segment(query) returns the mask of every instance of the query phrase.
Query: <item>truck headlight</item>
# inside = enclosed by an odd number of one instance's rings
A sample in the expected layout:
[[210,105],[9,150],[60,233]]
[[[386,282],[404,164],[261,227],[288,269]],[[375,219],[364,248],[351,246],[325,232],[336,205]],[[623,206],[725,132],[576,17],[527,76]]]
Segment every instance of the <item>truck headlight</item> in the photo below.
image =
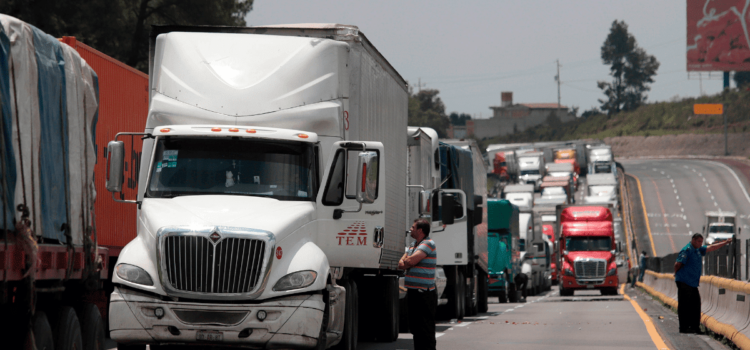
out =
[[302,288],[306,287],[312,284],[316,280],[317,273],[313,271],[299,271],[287,275],[279,279],[273,288],[273,291],[284,291]]
[[615,268],[611,268],[613,269],[610,269],[607,275],[608,276],[613,276],[617,273],[617,269]]
[[143,269],[139,267],[133,265],[127,264],[120,264],[116,266],[116,272],[117,276],[124,280],[134,283],[149,286],[153,286],[153,281],[149,274]]

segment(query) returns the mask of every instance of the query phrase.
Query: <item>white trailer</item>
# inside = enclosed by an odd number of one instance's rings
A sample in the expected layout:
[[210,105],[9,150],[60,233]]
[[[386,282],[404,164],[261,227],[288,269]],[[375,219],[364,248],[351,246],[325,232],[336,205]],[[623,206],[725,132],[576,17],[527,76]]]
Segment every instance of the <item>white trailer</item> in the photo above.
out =
[[736,227],[736,212],[720,211],[707,211],[705,214],[705,219],[703,229],[703,233],[706,238],[706,244],[712,244],[727,240],[735,235],[740,233],[741,229]]
[[[107,187],[123,201],[137,205],[138,236],[124,248],[117,262],[109,314],[111,338],[126,345],[163,344],[201,344],[222,346],[356,349],[360,327],[380,336],[379,340],[394,341],[398,335],[398,261],[404,253],[406,229],[413,213],[407,210],[407,89],[406,82],[355,26],[332,24],[309,24],[243,28],[219,27],[156,27],[152,30],[150,57],[150,105],[140,166],[137,198],[121,199],[123,144],[117,140],[108,146],[109,173]],[[419,203],[429,203],[430,191],[420,191]],[[366,307],[368,317],[358,317]],[[424,205],[419,214],[430,213]]]

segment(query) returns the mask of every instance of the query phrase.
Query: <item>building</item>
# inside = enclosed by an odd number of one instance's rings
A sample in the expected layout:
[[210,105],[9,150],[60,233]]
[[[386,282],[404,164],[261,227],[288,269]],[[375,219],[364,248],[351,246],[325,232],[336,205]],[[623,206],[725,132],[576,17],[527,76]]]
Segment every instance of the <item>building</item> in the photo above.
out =
[[453,138],[461,138],[472,135],[478,139],[490,138],[498,136],[502,136],[523,131],[527,129],[547,122],[550,117],[556,118],[563,123],[576,120],[576,116],[570,113],[567,107],[553,103],[526,103],[514,104],[513,99],[512,92],[501,92],[501,106],[493,106],[489,108],[493,111],[492,117],[488,119],[484,119],[468,120],[465,126],[449,126],[448,132],[448,137]]

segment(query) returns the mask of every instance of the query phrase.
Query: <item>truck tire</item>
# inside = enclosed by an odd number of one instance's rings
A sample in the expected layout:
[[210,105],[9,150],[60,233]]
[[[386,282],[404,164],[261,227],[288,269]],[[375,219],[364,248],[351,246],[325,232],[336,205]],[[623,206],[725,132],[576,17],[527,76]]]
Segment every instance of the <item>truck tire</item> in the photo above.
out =
[[104,324],[98,308],[94,305],[89,303],[84,303],[77,311],[77,315],[80,321],[83,346],[82,350],[104,350],[105,333],[104,328]]
[[369,277],[365,276],[356,280],[358,288],[362,288],[361,295],[358,295],[363,302],[359,305],[359,323],[364,327],[359,327],[359,337],[365,341],[388,342],[394,341],[398,338],[399,330],[399,285],[397,276],[378,276]]
[[339,285],[343,286],[346,290],[345,301],[346,299],[345,324],[341,341],[333,348],[339,350],[356,350],[358,334],[358,303],[356,283],[350,280],[343,280]]
[[62,306],[57,309],[53,330],[55,347],[56,350],[77,350],[82,349],[83,344],[80,325],[74,309],[68,306]]
[[473,316],[477,315],[478,311],[478,289],[477,276],[474,276],[467,287],[464,283],[466,293],[465,296],[465,316]]
[[514,283],[509,283],[508,286],[508,301],[511,303],[517,303],[518,301],[518,293],[516,289],[516,284]]
[[398,276],[387,276],[387,291],[389,292],[386,304],[389,314],[386,320],[385,330],[388,332],[384,340],[388,342],[394,342],[398,339],[400,327],[400,310],[399,287]]
[[34,316],[33,322],[34,342],[35,340],[36,349],[41,350],[54,350],[54,341],[52,329],[49,323],[48,319],[46,315],[43,311],[37,311]]
[[480,269],[478,274],[479,274],[477,282],[478,290],[477,294],[477,298],[478,312],[482,313],[486,313],[488,310],[488,282],[486,273]]
[[574,290],[570,289],[563,288],[561,283],[560,290],[560,295],[563,296],[573,296],[574,294]]
[[465,280],[463,272],[458,271],[457,276],[457,291],[456,295],[457,305],[458,312],[455,318],[460,320],[464,318],[466,310],[465,305],[465,301],[464,303],[466,293],[465,286]]

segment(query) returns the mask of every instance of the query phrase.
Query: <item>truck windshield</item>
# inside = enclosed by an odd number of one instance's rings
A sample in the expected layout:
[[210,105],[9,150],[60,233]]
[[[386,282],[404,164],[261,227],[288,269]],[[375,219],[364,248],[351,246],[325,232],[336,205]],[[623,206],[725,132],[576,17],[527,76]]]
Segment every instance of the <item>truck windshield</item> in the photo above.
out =
[[281,200],[314,201],[317,182],[313,145],[301,142],[261,141],[238,138],[186,137],[167,137],[158,139],[151,173],[150,182],[146,193],[146,197],[168,198],[187,195],[204,195],[219,194],[242,195],[267,197]]
[[612,249],[612,246],[610,237],[573,237],[566,240],[566,249],[569,251],[608,251]]
[[521,175],[540,175],[540,174],[539,170],[523,170],[519,173],[521,173]]
[[709,233],[734,233],[734,227],[729,225],[714,225],[709,227]]

